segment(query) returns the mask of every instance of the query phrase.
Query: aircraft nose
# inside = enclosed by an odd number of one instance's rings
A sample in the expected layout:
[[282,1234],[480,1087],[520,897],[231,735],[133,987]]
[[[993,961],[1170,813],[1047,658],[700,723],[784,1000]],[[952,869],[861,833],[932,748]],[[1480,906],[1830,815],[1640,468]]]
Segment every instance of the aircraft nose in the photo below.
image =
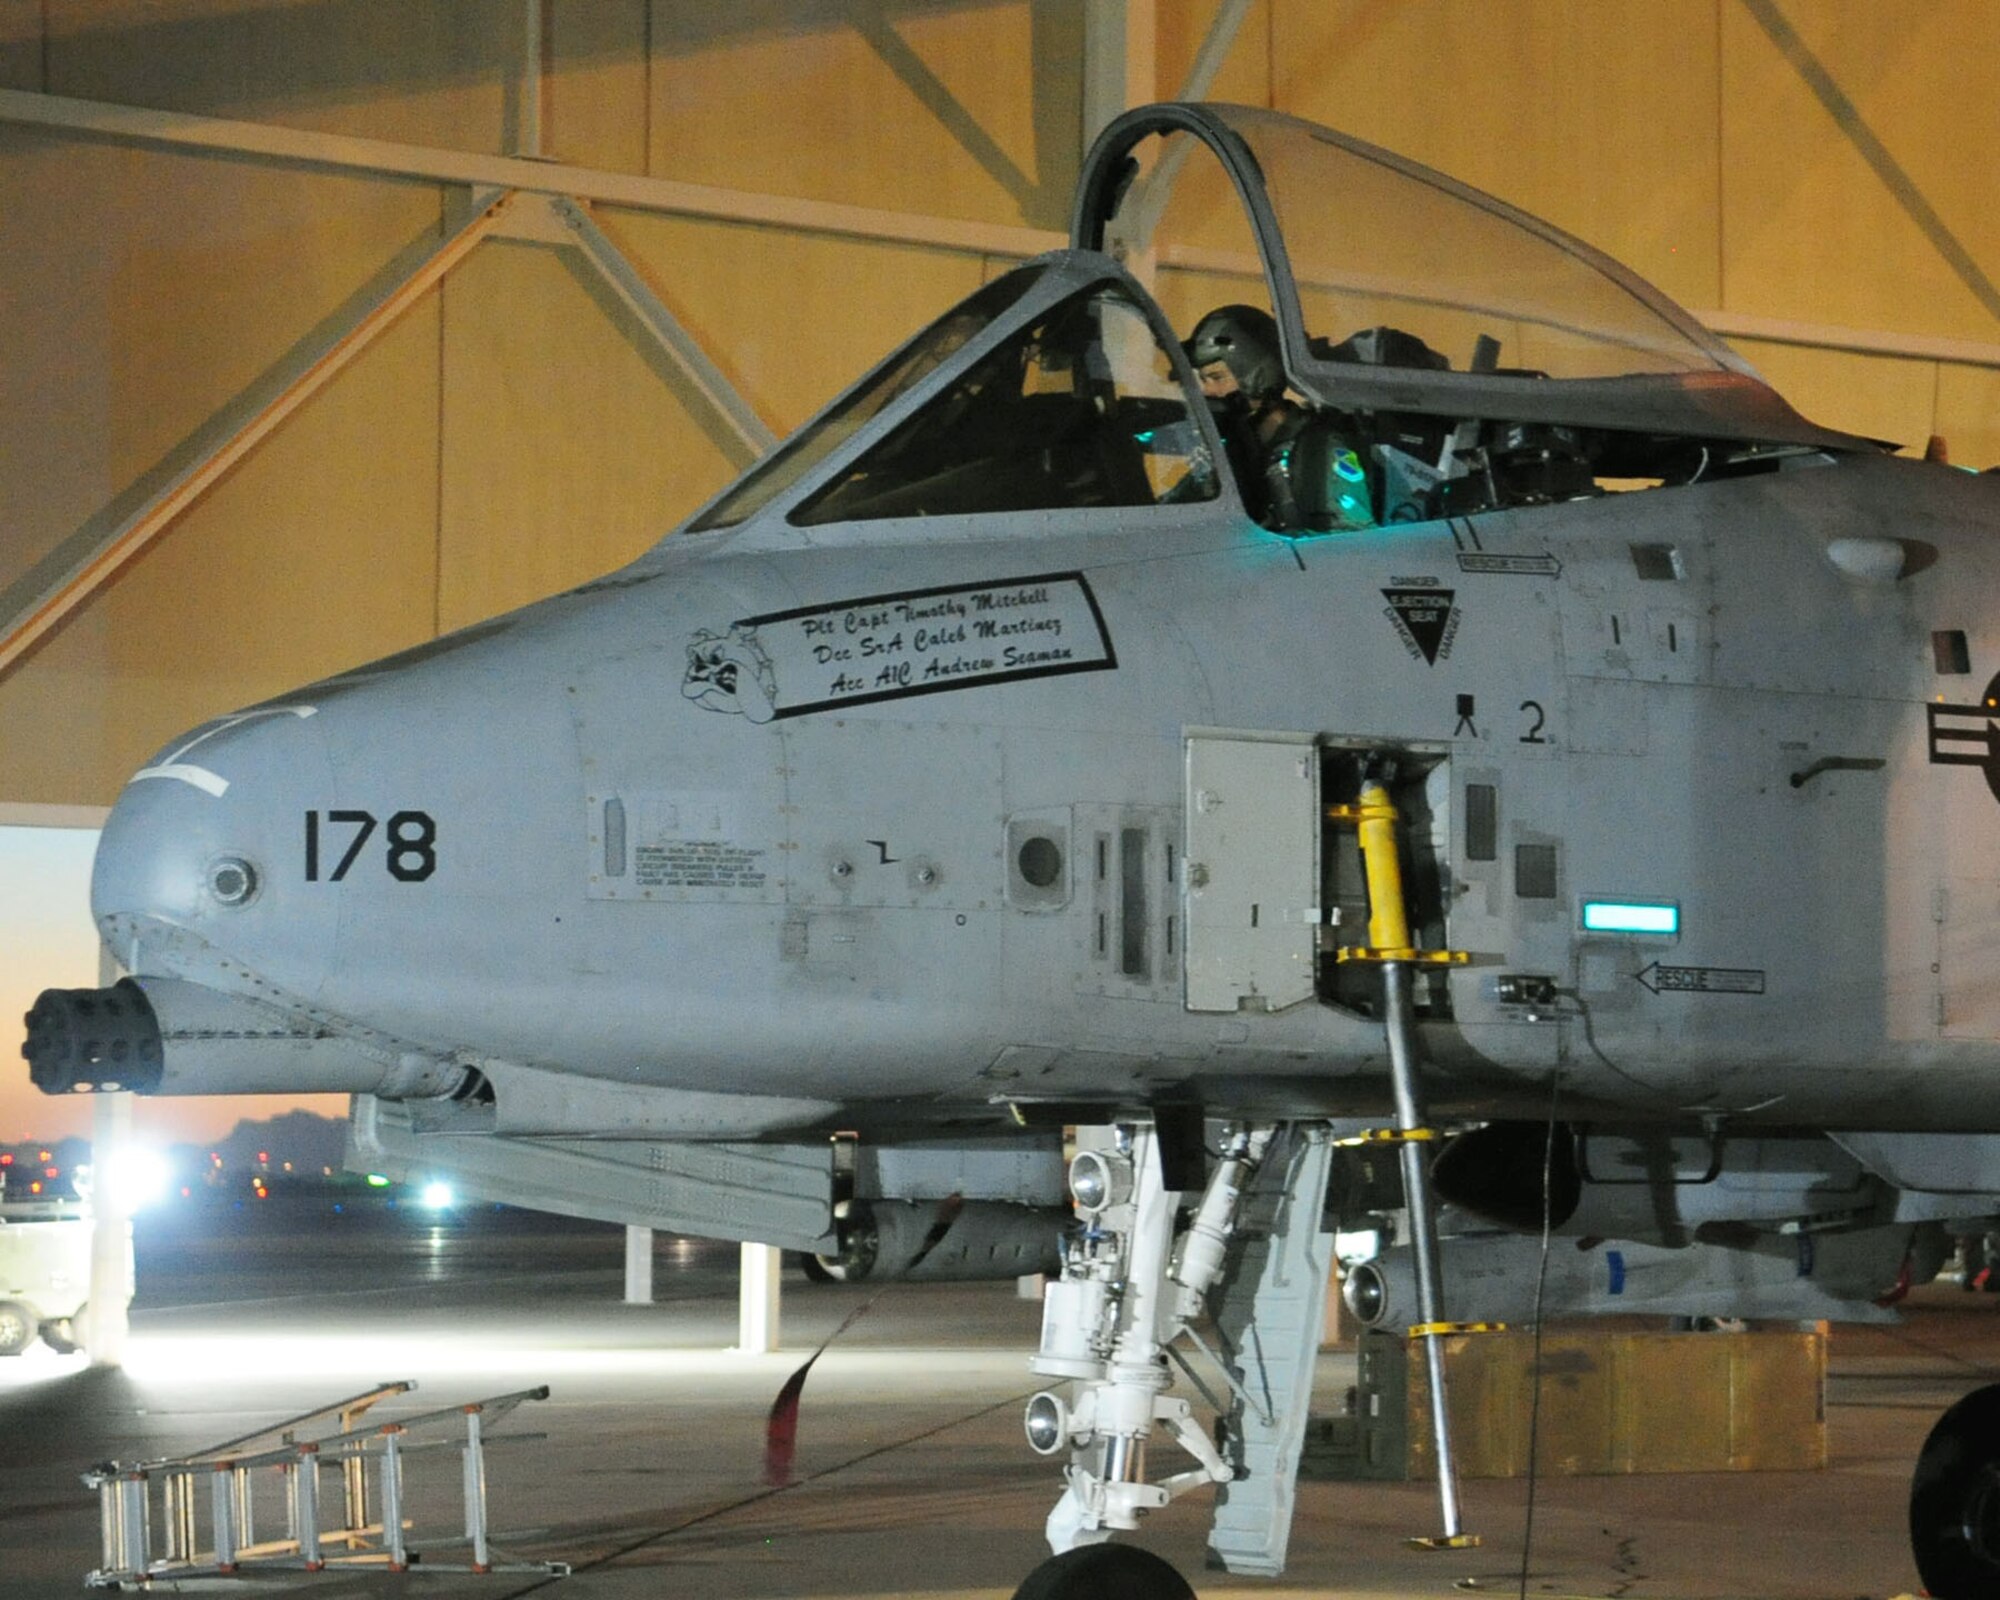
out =
[[316,931],[298,921],[289,879],[299,847],[302,794],[325,769],[324,745],[310,714],[278,708],[225,719],[179,741],[129,780],[104,828],[93,869],[92,910],[105,941],[128,970],[216,982],[226,965],[259,973],[275,960],[295,983]]
[[107,939],[122,920],[140,918],[183,927],[199,926],[212,899],[206,892],[209,863],[241,858],[250,874],[257,875],[257,863],[243,848],[220,799],[170,781],[132,781],[116,803],[101,836],[93,868],[92,908]]

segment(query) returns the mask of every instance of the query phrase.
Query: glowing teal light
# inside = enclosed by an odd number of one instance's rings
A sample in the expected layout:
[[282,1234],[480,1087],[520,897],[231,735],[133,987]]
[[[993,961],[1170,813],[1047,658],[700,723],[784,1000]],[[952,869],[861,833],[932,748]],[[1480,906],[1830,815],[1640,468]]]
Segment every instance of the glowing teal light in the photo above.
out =
[[1678,904],[1670,902],[1641,902],[1585,900],[1582,907],[1582,925],[1585,931],[1669,936],[1678,935],[1680,915]]

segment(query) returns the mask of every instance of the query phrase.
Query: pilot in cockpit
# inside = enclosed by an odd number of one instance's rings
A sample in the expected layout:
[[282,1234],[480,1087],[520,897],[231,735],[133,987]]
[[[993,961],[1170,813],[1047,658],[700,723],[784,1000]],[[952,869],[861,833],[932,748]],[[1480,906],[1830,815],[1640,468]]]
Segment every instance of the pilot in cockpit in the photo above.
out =
[[1253,514],[1275,531],[1294,533],[1350,531],[1376,525],[1367,474],[1358,451],[1333,414],[1308,407],[1288,397],[1276,323],[1270,315],[1257,307],[1233,303],[1208,312],[1195,326],[1184,347],[1217,422]]

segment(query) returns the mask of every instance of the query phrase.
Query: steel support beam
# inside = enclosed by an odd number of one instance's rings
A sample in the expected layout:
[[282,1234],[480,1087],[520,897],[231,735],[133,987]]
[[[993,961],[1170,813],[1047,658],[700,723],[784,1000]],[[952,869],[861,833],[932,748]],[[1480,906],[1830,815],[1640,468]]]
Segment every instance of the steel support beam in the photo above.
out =
[[555,196],[544,201],[569,234],[574,245],[607,286],[636,317],[702,397],[754,455],[764,455],[777,443],[777,435],[733,386],[701,346],[659,298],[635,266],[597,224],[582,202],[567,196]]
[[343,323],[302,352],[296,350],[201,427],[190,442],[197,456],[107,531],[94,518],[0,594],[0,676],[160,534],[171,522],[356,358],[494,229],[514,196],[507,192],[476,202],[472,217],[437,243],[412,268]]
[[523,157],[540,160],[543,156],[544,131],[545,15],[542,0],[524,0],[524,54],[519,90],[520,100],[517,151]]
[[85,829],[101,829],[109,815],[109,807],[0,801],[0,827],[31,827]]
[[1721,311],[1701,311],[1688,313],[1709,330],[1727,338],[1865,354],[1873,354],[1984,368],[2000,368],[2000,343],[1842,327]]
[[545,161],[405,145],[384,141],[0,89],[0,123],[43,127],[163,148],[443,183],[569,196],[636,209],[1020,259],[1064,246],[1067,236],[1046,230],[921,216],[822,201],[773,196]]
[[1125,111],[1157,97],[1157,22],[1154,0],[1083,0],[1083,149],[1086,153],[1104,127]]
[[1234,42],[1250,9],[1251,0],[1220,0],[1215,15],[1176,98],[1183,101],[1199,101],[1207,98],[1222,64]]

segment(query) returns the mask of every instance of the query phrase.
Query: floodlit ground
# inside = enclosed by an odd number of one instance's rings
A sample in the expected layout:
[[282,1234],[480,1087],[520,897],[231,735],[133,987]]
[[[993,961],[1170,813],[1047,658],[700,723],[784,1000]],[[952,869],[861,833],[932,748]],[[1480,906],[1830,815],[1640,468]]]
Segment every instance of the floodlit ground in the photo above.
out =
[[[130,1357],[123,1372],[96,1371],[41,1348],[0,1365],[0,1598],[72,1594],[99,1558],[98,1506],[76,1476],[89,1463],[193,1451],[393,1378],[420,1385],[371,1414],[379,1420],[547,1383],[552,1397],[518,1412],[510,1430],[547,1436],[489,1451],[493,1525],[510,1554],[574,1564],[566,1581],[521,1574],[262,1573],[235,1588],[254,1595],[620,1599],[661,1596],[762,1600],[901,1595],[1003,1600],[1042,1553],[1039,1532],[1057,1481],[1020,1439],[1020,1403],[1040,1384],[1025,1370],[1040,1312],[1004,1285],[893,1287],[814,1370],[806,1391],[794,1486],[775,1493],[762,1480],[763,1417],[784,1378],[865,1293],[786,1278],[784,1355],[746,1358],[726,1352],[735,1332],[733,1248],[660,1239],[654,1306],[622,1305],[622,1233],[519,1213],[467,1212],[446,1219],[276,1203],[175,1225],[144,1224]],[[1543,1480],[1527,1588],[1533,1596],[1876,1600],[1917,1589],[1903,1541],[1908,1464],[1942,1407],[2000,1372],[2000,1301],[1940,1285],[1921,1292],[1904,1328],[1837,1333],[1830,1412],[1833,1464],[1826,1473]],[[1199,1494],[1160,1516],[1140,1540],[1188,1572],[1202,1598],[1518,1594],[1525,1485],[1471,1482],[1464,1499],[1482,1550],[1439,1556],[1406,1551],[1404,1536],[1434,1531],[1435,1505],[1423,1485],[1302,1484],[1289,1574],[1268,1584],[1202,1571],[1208,1508]],[[412,1458],[416,1543],[450,1537],[459,1489],[455,1450]],[[1321,1370],[1322,1407],[1337,1406],[1353,1364],[1335,1353]],[[260,1529],[282,1521],[275,1489],[260,1504]]]

